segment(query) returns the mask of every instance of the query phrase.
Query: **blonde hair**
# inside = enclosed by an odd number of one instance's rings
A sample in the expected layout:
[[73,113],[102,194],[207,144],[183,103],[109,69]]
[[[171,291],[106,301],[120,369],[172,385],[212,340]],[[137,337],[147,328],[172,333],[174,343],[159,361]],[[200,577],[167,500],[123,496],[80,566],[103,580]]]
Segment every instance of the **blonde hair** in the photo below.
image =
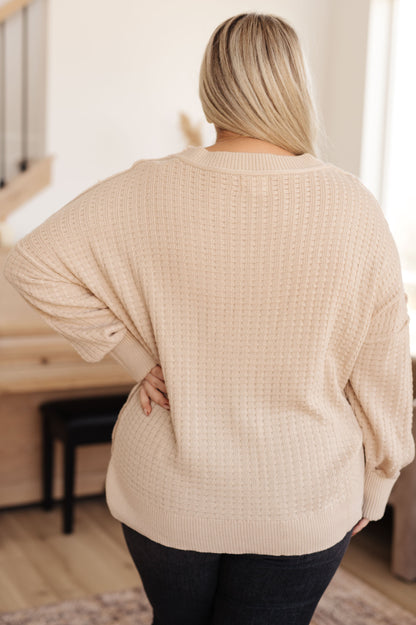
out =
[[199,80],[199,95],[206,120],[220,129],[228,130],[241,135],[268,141],[298,155],[307,152],[317,157],[320,150],[317,144],[321,139],[319,133],[322,129],[312,96],[309,69],[306,63],[298,37],[293,27],[276,15],[251,12],[236,15],[227,19],[217,26],[208,41],[201,65]]

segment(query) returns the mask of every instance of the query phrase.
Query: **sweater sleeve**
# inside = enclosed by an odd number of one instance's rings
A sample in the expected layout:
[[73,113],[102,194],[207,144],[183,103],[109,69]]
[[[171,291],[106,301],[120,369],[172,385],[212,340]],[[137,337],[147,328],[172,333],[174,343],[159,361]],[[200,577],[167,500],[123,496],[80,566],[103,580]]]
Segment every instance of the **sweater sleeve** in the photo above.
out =
[[370,325],[345,389],[346,396],[362,429],[365,455],[365,474],[362,516],[374,521],[382,518],[393,486],[399,476],[401,469],[411,463],[415,456],[415,444],[412,434],[413,404],[412,372],[407,304],[408,298],[403,285],[398,251],[392,236],[389,232],[385,260],[381,269],[374,307]]
[[139,343],[128,329],[126,334],[118,344],[109,352],[112,357],[127,370],[135,381],[139,382],[158,364],[151,354]]
[[[89,284],[86,276],[91,275],[97,268],[85,267],[89,257],[86,251],[87,246],[79,230],[72,232],[67,226],[68,208],[64,207],[15,244],[6,257],[3,272],[6,279],[20,294],[31,307],[36,310],[48,325],[67,339],[82,358],[88,362],[98,362],[108,353],[126,369],[136,381],[141,381],[157,363],[150,352],[94,290],[95,278]],[[60,236],[64,230],[65,237]]]

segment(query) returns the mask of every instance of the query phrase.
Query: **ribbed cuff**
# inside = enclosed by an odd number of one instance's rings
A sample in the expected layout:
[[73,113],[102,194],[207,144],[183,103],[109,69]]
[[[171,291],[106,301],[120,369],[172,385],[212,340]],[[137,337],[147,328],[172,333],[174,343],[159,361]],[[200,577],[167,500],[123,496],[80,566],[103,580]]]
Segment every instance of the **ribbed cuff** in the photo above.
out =
[[136,382],[140,382],[149,372],[154,367],[158,364],[145,348],[141,345],[128,329],[127,332],[123,338],[117,346],[108,353],[127,370]]
[[377,473],[372,471],[367,473],[366,472],[364,486],[364,498],[362,516],[371,520],[374,521],[381,519],[384,515],[390,494],[394,485],[398,478],[388,478],[382,477]]

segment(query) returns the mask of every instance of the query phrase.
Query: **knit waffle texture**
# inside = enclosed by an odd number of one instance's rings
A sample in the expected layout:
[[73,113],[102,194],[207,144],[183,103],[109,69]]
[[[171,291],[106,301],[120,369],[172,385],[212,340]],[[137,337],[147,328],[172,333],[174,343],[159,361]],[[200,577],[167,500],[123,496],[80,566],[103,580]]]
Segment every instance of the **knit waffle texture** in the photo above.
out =
[[[106,501],[113,517],[157,542],[175,548],[208,552],[298,555],[326,549],[340,540],[363,517],[380,520],[400,471],[415,458],[415,444],[412,435],[412,378],[407,301],[397,247],[378,201],[356,176],[309,153],[298,155],[212,151],[200,146],[188,146],[183,151],[160,158],[144,159],[88,188],[18,241],[7,256],[4,269],[6,279],[55,331],[65,337],[84,360],[97,363],[108,354],[129,371],[135,383],[115,423],[106,480]],[[139,383],[157,363],[162,367],[171,410],[153,402],[149,418],[139,402]]]

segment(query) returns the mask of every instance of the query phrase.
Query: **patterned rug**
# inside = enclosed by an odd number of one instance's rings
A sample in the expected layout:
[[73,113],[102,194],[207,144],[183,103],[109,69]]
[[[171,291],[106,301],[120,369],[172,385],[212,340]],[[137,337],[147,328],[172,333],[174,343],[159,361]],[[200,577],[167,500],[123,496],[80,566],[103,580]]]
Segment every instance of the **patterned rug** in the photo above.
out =
[[[68,600],[63,602],[41,606],[36,608],[0,614],[0,624],[5,625],[151,625],[153,612],[146,595],[141,587],[131,589],[100,594],[85,598]],[[335,574],[316,609],[311,625],[416,625],[416,616],[402,609],[380,593],[345,570],[341,566]]]

